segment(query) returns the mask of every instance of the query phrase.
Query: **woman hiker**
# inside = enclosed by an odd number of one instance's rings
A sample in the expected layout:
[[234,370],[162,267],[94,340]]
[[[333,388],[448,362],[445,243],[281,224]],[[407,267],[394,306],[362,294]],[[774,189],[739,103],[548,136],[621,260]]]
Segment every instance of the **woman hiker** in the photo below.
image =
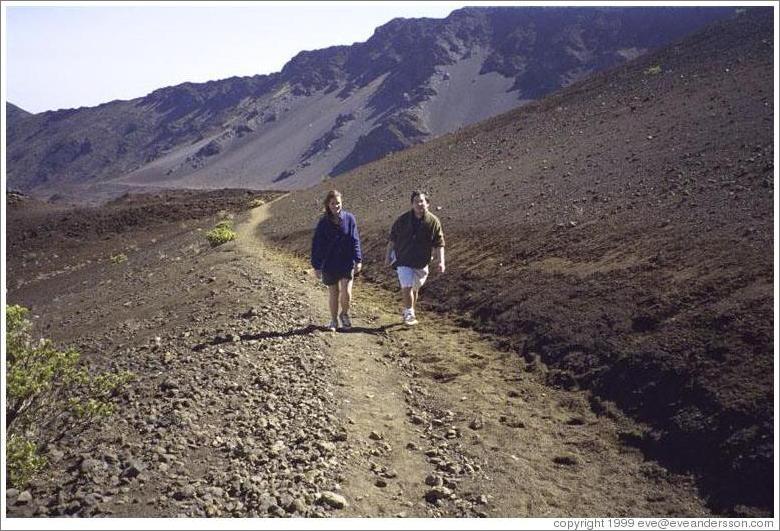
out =
[[[351,327],[350,309],[353,279],[362,269],[362,257],[359,233],[354,215],[342,209],[342,194],[336,190],[330,190],[323,201],[324,211],[316,227],[312,241],[311,262],[317,277],[329,288],[329,305],[331,320],[325,327],[331,331],[336,331],[339,326],[339,317],[343,330]],[[339,304],[342,308],[339,315]]]

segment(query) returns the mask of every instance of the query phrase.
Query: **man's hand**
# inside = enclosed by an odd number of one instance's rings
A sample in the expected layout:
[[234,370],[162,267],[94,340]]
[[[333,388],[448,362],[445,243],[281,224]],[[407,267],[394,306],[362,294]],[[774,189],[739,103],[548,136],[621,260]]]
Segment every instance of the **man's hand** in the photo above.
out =
[[437,264],[437,268],[439,273],[444,273],[445,269],[446,269],[445,264],[444,247],[438,247],[433,249],[432,256],[433,261]]
[[320,270],[315,270],[314,272],[317,279],[320,280],[322,279],[322,271]]
[[354,275],[357,276],[359,275],[362,270],[362,264],[363,263],[359,262],[355,264],[354,271]]

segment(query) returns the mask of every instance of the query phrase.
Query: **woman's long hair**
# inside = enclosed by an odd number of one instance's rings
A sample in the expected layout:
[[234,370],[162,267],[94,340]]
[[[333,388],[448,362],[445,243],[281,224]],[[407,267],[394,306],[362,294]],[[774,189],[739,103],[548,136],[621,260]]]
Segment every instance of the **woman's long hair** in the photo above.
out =
[[341,218],[335,214],[330,210],[329,204],[331,200],[337,197],[340,199],[343,195],[337,190],[330,190],[326,195],[323,202],[324,210],[324,215],[333,223],[339,227],[341,223]]

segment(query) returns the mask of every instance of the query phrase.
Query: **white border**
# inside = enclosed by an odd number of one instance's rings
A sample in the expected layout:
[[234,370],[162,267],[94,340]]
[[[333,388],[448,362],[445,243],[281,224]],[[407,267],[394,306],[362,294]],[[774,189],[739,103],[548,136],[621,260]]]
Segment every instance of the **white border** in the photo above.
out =
[[[391,519],[387,518],[271,519],[128,518],[82,519],[38,518],[22,519],[6,517],[5,482],[5,451],[0,457],[3,472],[0,476],[0,506],[2,529],[64,529],[69,530],[140,529],[421,529],[561,529],[555,523],[604,520],[599,518],[585,519],[504,518],[478,519]],[[1,61],[2,81],[0,93],[3,114],[0,120],[5,121],[7,88],[6,83],[6,7],[31,6],[139,6],[154,7],[211,6],[230,7],[254,5],[289,5],[294,2],[275,1],[267,2],[206,1],[202,2],[150,2],[132,1],[96,2],[6,1],[0,5],[0,33],[3,37]],[[607,5],[630,6],[720,6],[725,5],[774,7],[774,66],[778,66],[778,37],[779,7],[776,1],[725,2],[711,1],[700,2],[692,1],[669,2],[649,1],[580,1],[530,1],[526,2],[477,0],[467,4],[477,6],[499,5],[514,6],[603,6]],[[774,197],[774,243],[773,247],[774,295],[774,488],[774,519],[757,519],[772,522],[772,528],[777,528],[779,511],[778,450],[778,362],[780,351],[777,340],[780,329],[778,317],[779,310],[778,237],[778,196],[775,188]],[[1,178],[3,187],[4,202],[0,211],[0,226],[4,227],[0,249],[3,270],[2,303],[4,309],[6,302],[6,210],[5,206],[6,182],[6,129],[2,127],[0,133],[2,144]],[[774,87],[774,187],[778,176],[778,88],[776,80]],[[695,521],[701,529],[707,522],[716,521],[726,527],[720,518],[698,519],[652,519],[633,519],[656,524],[658,530],[662,521],[686,521],[691,528]],[[3,406],[5,403],[5,310],[0,317],[2,325],[2,368]],[[368,5],[376,2],[363,1],[352,2],[336,1],[322,2],[300,1],[295,5]],[[1,411],[3,451],[5,447],[5,406]],[[436,2],[436,4],[452,4],[454,9],[463,6],[462,2]],[[747,524],[757,521],[746,519],[729,519],[734,524],[743,521]],[[386,4],[398,4],[404,2],[382,2]],[[429,5],[434,2],[418,2]]]

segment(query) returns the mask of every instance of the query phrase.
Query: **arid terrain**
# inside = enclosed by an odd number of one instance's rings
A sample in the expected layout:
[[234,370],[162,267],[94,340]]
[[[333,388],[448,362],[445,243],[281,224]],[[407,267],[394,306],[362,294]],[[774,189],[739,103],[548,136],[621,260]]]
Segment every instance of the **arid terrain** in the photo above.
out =
[[424,288],[423,304],[468,326],[504,336],[507,350],[528,361],[538,358],[549,367],[548,383],[563,389],[590,389],[594,409],[605,399],[645,425],[623,438],[669,466],[696,471],[713,507],[729,512],[737,506],[771,507],[773,458],[773,228],[774,180],[772,19],[749,14],[714,26],[671,47],[558,92],[538,102],[367,165],[335,181],[295,193],[274,204],[264,232],[273,242],[306,255],[310,233],[325,190],[334,186],[344,193],[345,208],[356,214],[366,250],[366,277],[389,289],[396,284],[391,271],[381,264],[391,221],[409,207],[409,193],[418,187],[431,192],[432,211],[441,218],[447,240],[448,272]]
[[162,87],[139,99],[107,102],[98,106],[31,114],[10,104],[6,115],[8,182],[13,188],[45,200],[53,195],[81,201],[101,201],[128,191],[159,188],[218,189],[223,187],[288,190],[308,187],[390,153],[496,115],[590,75],[676,41],[711,22],[735,15],[733,6],[616,7],[503,7],[460,8],[445,18],[395,19],[377,28],[366,42],[301,52],[276,73]]
[[[52,472],[7,498],[10,516],[445,516],[486,517],[569,516],[769,516],[774,503],[773,258],[774,187],[773,24],[764,11],[749,11],[660,51],[578,83],[530,105],[382,159],[313,188],[284,195],[239,190],[126,196],[100,208],[73,210],[19,196],[8,196],[7,301],[32,308],[36,333],[80,350],[95,367],[128,369],[138,374],[111,423],[48,449]],[[330,187],[343,191],[345,208],[357,215],[366,266],[356,285],[354,331],[325,334],[317,325],[325,321],[326,296],[306,261],[323,196]],[[428,190],[447,237],[447,272],[432,275],[422,292],[419,327],[403,329],[395,278],[382,261],[388,230],[417,187]],[[204,236],[223,210],[236,213],[238,240],[211,249]],[[122,264],[109,259],[120,252],[128,257]]]
[[[546,367],[538,360],[529,363],[499,346],[499,338],[469,330],[446,318],[429,314],[421,328],[406,329],[397,322],[395,294],[358,280],[352,332],[325,333],[317,326],[326,319],[326,293],[304,262],[264,245],[261,233],[268,206],[246,212],[246,193],[221,193],[218,201],[235,206],[239,239],[212,249],[199,229],[211,226],[217,217],[173,220],[142,222],[138,227],[93,234],[85,222],[75,232],[60,222],[17,247],[9,266],[9,301],[31,307],[37,332],[61,345],[78,348],[93,368],[130,369],[138,378],[120,398],[118,411],[106,422],[77,437],[66,436],[45,451],[51,467],[23,492],[9,491],[8,516],[112,516],[226,516],[497,517],[631,515],[705,516],[711,514],[690,475],[676,474],[621,441],[621,435],[638,428],[616,410],[594,413],[587,391],[558,389],[546,386]],[[35,208],[21,199],[9,209],[10,226],[20,229],[61,212],[28,216]],[[113,207],[112,220],[140,207],[156,210],[160,199],[132,197]],[[192,210],[208,210],[214,198],[196,193],[180,200]],[[108,257],[122,252],[128,259],[114,264]],[[66,230],[74,242],[60,247]]]

